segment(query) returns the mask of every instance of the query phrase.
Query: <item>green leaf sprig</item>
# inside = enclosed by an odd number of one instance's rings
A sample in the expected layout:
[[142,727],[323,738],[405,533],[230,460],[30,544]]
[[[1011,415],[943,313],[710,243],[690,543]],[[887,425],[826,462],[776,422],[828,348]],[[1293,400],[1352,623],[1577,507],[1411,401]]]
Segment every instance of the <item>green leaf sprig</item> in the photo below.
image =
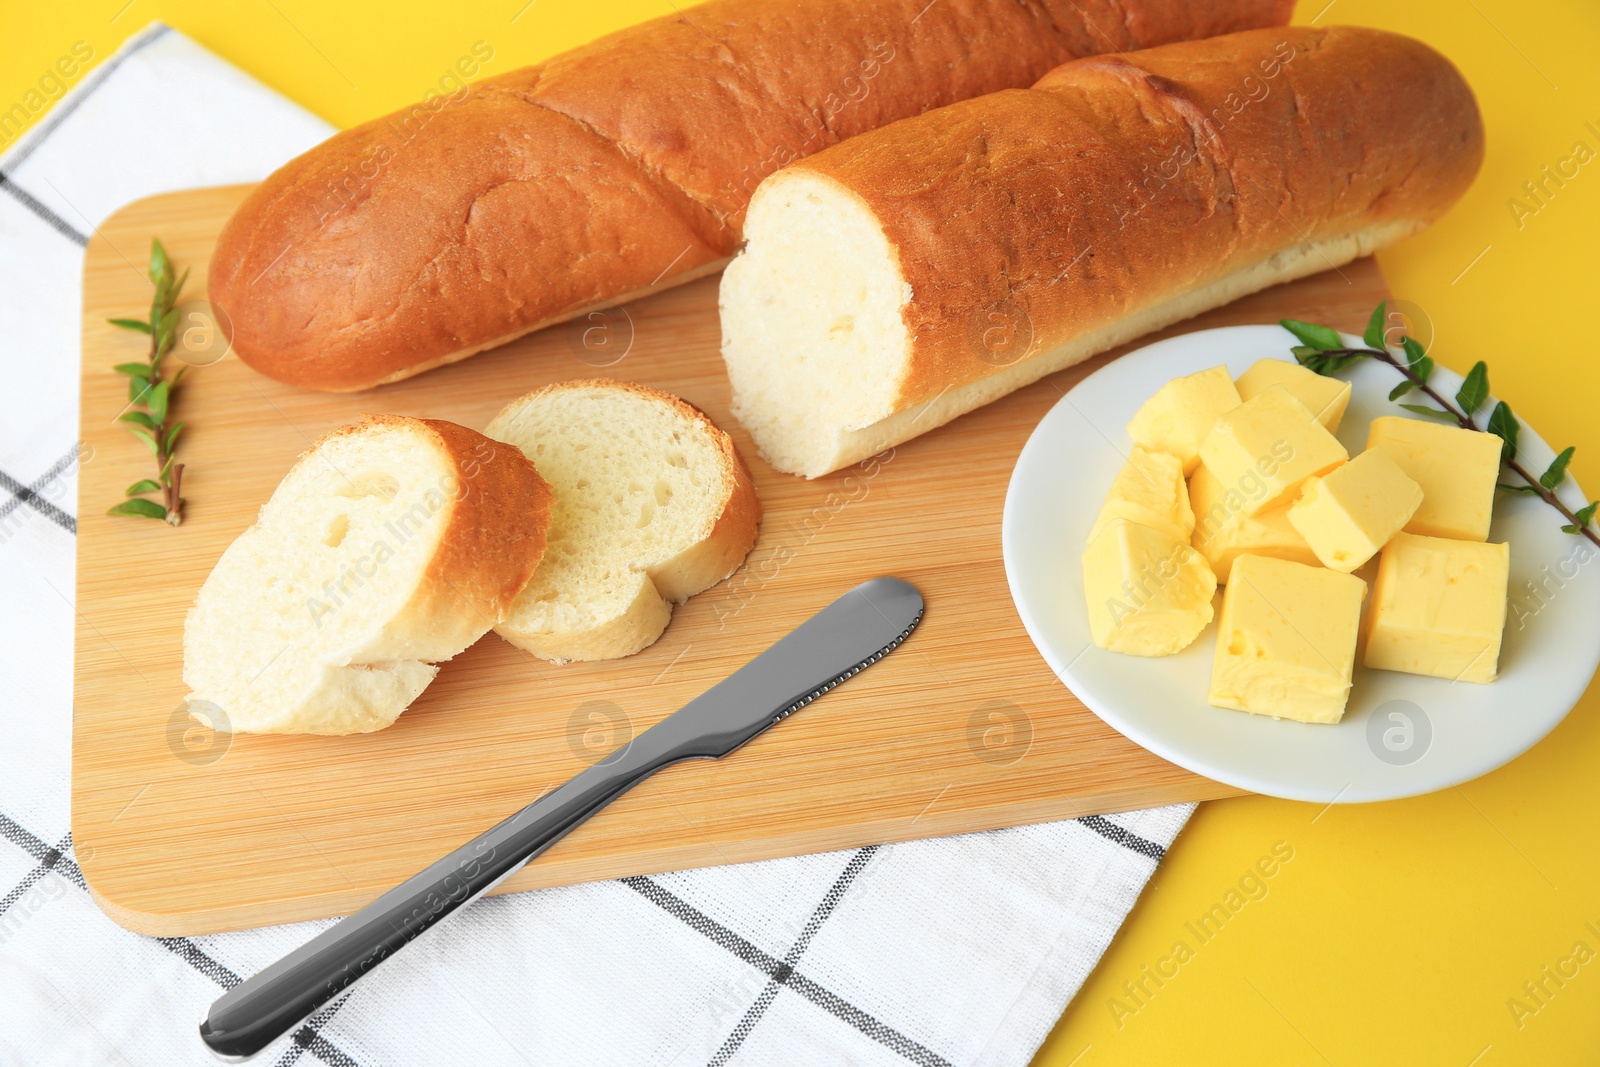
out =
[[1544,472],[1536,477],[1516,459],[1520,425],[1507,402],[1498,401],[1490,412],[1485,425],[1479,426],[1473,417],[1489,399],[1487,364],[1479,360],[1465,376],[1452,404],[1428,383],[1435,365],[1420,343],[1407,336],[1400,339],[1398,357],[1386,343],[1385,330],[1387,302],[1381,302],[1371,315],[1362,339],[1367,347],[1355,348],[1346,346],[1341,335],[1330,327],[1289,319],[1280,320],[1282,326],[1303,343],[1290,348],[1298,363],[1322,375],[1331,376],[1362,359],[1374,359],[1390,365],[1404,377],[1388,395],[1394,402],[1416,389],[1434,404],[1400,403],[1406,411],[1476,431],[1491,433],[1502,439],[1502,460],[1508,468],[1522,479],[1523,484],[1500,484],[1499,489],[1538,497],[1568,520],[1560,528],[1568,534],[1584,536],[1599,546],[1600,542],[1593,525],[1600,501],[1593,501],[1573,512],[1554,493],[1565,480],[1575,447],[1570,445],[1559,453]]
[[[109,514],[161,519],[173,526],[181,525],[184,501],[180,488],[185,464],[174,462],[176,444],[186,423],[169,421],[173,396],[187,368],[180,368],[170,379],[163,376],[162,362],[174,346],[179,316],[177,305],[190,271],[178,276],[160,240],[153,238],[148,273],[154,290],[148,321],[119,317],[108,320],[114,326],[149,336],[147,361],[118,364],[112,369],[129,379],[129,404],[118,420],[153,453],[157,469],[157,477],[138,480],[125,490],[126,499],[107,510]],[[149,499],[146,494],[159,493],[159,500]]]

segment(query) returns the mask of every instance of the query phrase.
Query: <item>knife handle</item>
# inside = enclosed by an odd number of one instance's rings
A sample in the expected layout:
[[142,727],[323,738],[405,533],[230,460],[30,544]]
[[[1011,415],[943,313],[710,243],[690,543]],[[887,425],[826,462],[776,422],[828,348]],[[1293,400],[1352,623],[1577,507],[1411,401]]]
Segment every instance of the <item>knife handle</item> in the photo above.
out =
[[407,944],[507,878],[617,796],[662,767],[685,757],[671,752],[651,757],[643,751],[642,736],[407,880],[220,997],[200,1024],[201,1039],[221,1060],[238,1061],[250,1057],[306,1019]]

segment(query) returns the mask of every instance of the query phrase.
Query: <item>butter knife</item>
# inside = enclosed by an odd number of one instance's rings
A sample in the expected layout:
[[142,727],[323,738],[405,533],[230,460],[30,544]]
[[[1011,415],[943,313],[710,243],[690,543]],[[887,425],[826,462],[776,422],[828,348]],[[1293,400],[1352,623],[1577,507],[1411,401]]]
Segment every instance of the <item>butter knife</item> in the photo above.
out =
[[895,649],[921,621],[924,604],[918,589],[899,579],[883,576],[855,587],[720,683],[600,761],[217,998],[200,1024],[200,1038],[220,1060],[243,1062],[292,1029],[426,931],[492,889],[629,788],[668,765],[692,758],[720,758]]

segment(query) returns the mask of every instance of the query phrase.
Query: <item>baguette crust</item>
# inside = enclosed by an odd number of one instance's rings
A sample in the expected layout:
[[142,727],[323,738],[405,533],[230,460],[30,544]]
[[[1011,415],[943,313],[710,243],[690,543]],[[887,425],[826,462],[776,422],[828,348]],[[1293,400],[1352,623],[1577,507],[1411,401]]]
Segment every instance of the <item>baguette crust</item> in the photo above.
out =
[[1472,92],[1451,62],[1419,41],[1374,29],[1300,27],[1262,30],[1069,63],[1047,74],[1033,89],[1001,93],[920,116],[795,165],[833,178],[867,201],[888,234],[914,294],[903,315],[916,345],[895,406],[897,410],[993,373],[996,366],[974,351],[969,327],[996,313],[1021,316],[1032,329],[1035,352],[1056,349],[1075,335],[1111,324],[1182,292],[1251,268],[1297,245],[1364,232],[1413,233],[1444,213],[1467,190],[1483,159],[1483,127]]
[[[1002,92],[904,120],[798,162],[765,182],[755,201],[784,198],[784,182],[819,184],[857,204],[880,226],[909,297],[899,312],[911,343],[893,388],[861,422],[838,428],[838,447],[793,472],[815,477],[856,461],[1090,355],[1266,286],[1336,266],[1424,228],[1464,194],[1482,162],[1484,133],[1472,92],[1447,59],[1412,39],[1364,28],[1278,28],[1076,61],[1050,72],[1033,89]],[[1013,351],[995,352],[982,343],[991,324],[1022,340]]]
[[1066,59],[1286,22],[1293,0],[940,0],[806,0],[793,6],[758,0],[717,0],[623,31],[580,49],[336,135],[280,169],[249,196],[223,230],[212,262],[208,292],[232,319],[234,350],[252,367],[282,381],[324,390],[356,390],[416,374],[588,310],[713,271],[738,247],[747,199],[761,179],[780,166],[866,130],[962,99],[1030,83]]
[[750,470],[729,435],[712,421],[700,408],[675,395],[632,383],[621,383],[632,389],[673,405],[685,418],[701,423],[722,456],[722,510],[708,537],[671,559],[650,569],[651,580],[664,601],[679,603],[729,577],[744,562],[756,540],[763,512]]
[[[461,634],[478,634],[502,620],[544,556],[553,498],[549,486],[524,454],[463,426],[443,420],[416,419],[431,433],[456,468],[460,486],[436,554],[401,617],[435,634],[452,630],[438,620],[450,617]],[[369,416],[368,421],[391,421],[405,417]]]

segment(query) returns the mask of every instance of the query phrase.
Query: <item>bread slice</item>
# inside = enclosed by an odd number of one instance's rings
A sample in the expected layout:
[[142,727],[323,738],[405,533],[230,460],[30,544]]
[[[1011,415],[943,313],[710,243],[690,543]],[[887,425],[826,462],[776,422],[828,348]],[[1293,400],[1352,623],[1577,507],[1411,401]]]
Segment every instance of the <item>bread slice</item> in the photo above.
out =
[[1483,127],[1470,88],[1447,59],[1417,41],[1369,29],[1298,27],[1251,32],[1066,63],[1028,89],[994,93],[891,123],[796,161],[762,180],[746,213],[744,249],[724,271],[718,301],[735,414],[769,463],[781,470],[814,478],[861,460],[1096,353],[1271,285],[1337,267],[1427,227],[1466,191],[1483,158]]
[[375,731],[391,724],[436,676],[436,663],[456,656],[500,620],[543,557],[551,508],[549,488],[522,453],[453,423],[394,416],[374,416],[328,434],[297,462],[261,510],[257,521],[227,548],[206,580],[185,622],[184,673],[191,703],[205,701],[221,710],[230,729],[241,732],[339,734]]
[[730,438],[695,407],[672,395],[637,384],[597,379],[562,382],[533,392],[503,408],[486,429],[488,436],[518,446],[550,481],[555,500],[547,553],[497,632],[514,644],[551,661],[612,659],[632,654],[655,642],[670,621],[671,606],[731,575],[754,544],[761,512],[751,476]]

